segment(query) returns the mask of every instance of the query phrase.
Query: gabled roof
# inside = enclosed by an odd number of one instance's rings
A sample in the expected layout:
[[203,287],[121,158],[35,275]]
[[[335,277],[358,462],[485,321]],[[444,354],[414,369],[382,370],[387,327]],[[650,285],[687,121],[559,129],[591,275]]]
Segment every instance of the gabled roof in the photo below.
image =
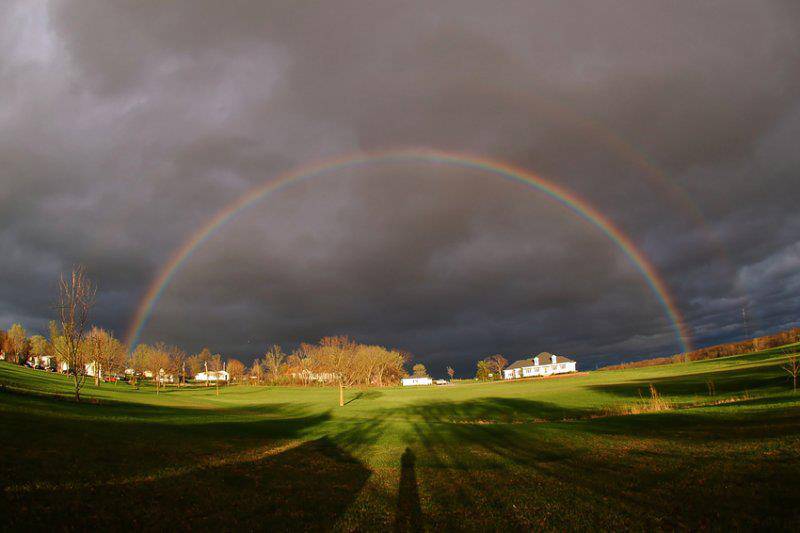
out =
[[[535,366],[537,366],[534,362],[534,357],[522,359],[515,362],[506,368],[506,370]],[[552,354],[546,352],[542,352],[537,356],[539,359],[539,366],[552,364],[551,359]],[[572,360],[562,356],[556,356],[556,364],[562,363],[575,362]]]

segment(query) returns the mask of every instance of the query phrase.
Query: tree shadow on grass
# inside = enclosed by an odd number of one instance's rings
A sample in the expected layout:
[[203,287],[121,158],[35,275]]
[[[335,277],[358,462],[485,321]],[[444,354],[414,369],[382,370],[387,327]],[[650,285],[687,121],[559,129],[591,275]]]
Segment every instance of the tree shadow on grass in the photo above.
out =
[[762,366],[746,368],[739,368],[733,367],[722,370],[717,369],[692,374],[664,377],[654,377],[650,379],[588,386],[590,389],[620,398],[633,401],[649,397],[649,387],[651,383],[662,396],[673,396],[677,397],[700,396],[708,398],[710,381],[713,385],[716,396],[733,393],[754,392],[764,389],[784,386],[787,382],[778,365],[771,366]]
[[[721,420],[707,413],[669,413],[562,422],[558,418],[578,418],[581,413],[537,402],[491,398],[454,405],[447,402],[414,406],[416,473],[428,528],[437,529],[589,529],[780,528],[792,523],[800,512],[790,503],[800,497],[800,490],[792,480],[800,473],[800,454],[793,446],[800,434],[800,412]],[[548,423],[497,423],[511,417],[508,408],[535,418],[557,417]],[[760,454],[759,432],[779,440],[771,446],[779,460]],[[726,424],[738,429],[711,435],[704,427],[722,428]]]
[[40,528],[64,525],[67,515],[79,529],[115,529],[242,530],[310,530],[329,529],[351,504],[369,477],[370,471],[359,461],[325,437],[295,446],[275,455],[260,459],[236,461],[220,466],[202,468],[185,474],[120,485],[113,488],[88,486],[79,490],[61,489],[51,492],[44,490],[11,502],[12,513],[6,516],[5,526],[11,529],[19,527]]
[[383,395],[380,391],[370,390],[361,390],[356,393],[352,398],[345,402],[345,406],[357,400],[370,400],[378,398]]
[[[3,423],[0,427],[0,439],[9,453],[0,454],[0,487],[7,492],[27,487],[63,486],[70,483],[79,485],[114,486],[125,483],[125,479],[138,479],[161,476],[164,469],[173,472],[192,471],[213,464],[221,457],[232,457],[306,438],[317,427],[330,420],[330,412],[306,414],[294,405],[271,404],[260,408],[257,416],[225,416],[226,410],[210,415],[205,410],[185,410],[147,406],[143,411],[138,403],[130,405],[119,403],[101,408],[82,404],[62,406],[62,402],[37,398],[29,399],[12,396],[12,400],[24,400],[3,411]],[[36,508],[39,499],[33,498],[31,507]]]
[[417,404],[404,408],[402,412],[412,417],[422,419],[429,423],[486,424],[506,424],[551,421],[582,418],[596,413],[595,409],[579,409],[566,407],[548,402],[536,401],[519,398],[508,398],[491,397],[472,400],[455,402],[448,401],[430,402]]

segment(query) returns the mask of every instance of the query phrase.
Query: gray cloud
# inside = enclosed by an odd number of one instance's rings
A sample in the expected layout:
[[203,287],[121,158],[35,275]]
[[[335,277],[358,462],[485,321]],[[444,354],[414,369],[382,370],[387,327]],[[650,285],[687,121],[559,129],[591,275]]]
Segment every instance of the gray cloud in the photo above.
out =
[[[10,2],[0,8],[0,140],[0,328],[20,320],[36,330],[47,324],[57,274],[77,262],[85,263],[102,288],[96,320],[122,334],[146,288],[174,249],[220,209],[253,187],[302,164],[353,151],[420,146],[482,154],[531,169],[588,200],[630,236],[660,270],[700,345],[742,336],[741,306],[748,307],[756,332],[798,324],[797,253],[800,219],[796,209],[799,157],[795,146],[800,127],[800,13],[790,2],[669,4],[642,2],[504,2],[501,7],[483,2],[191,2]],[[585,364],[673,352],[678,347],[665,313],[627,258],[595,228],[537,192],[479,172],[412,163],[375,165],[326,175],[268,196],[221,229],[182,266],[143,333],[143,340],[161,339],[247,357],[274,341],[288,345],[339,332],[411,350],[437,370],[449,363],[465,370],[479,357],[499,351],[513,357],[544,349],[574,355]]]

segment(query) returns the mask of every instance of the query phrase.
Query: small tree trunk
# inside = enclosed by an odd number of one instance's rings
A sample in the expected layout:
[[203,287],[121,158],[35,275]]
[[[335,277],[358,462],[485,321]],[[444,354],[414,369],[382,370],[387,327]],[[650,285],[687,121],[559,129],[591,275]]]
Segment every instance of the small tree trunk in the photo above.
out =
[[341,381],[339,381],[339,407],[344,406],[344,400],[343,385]]
[[75,396],[76,402],[80,402],[80,395],[79,390],[80,392],[79,382],[77,372],[72,376],[74,377],[75,391]]

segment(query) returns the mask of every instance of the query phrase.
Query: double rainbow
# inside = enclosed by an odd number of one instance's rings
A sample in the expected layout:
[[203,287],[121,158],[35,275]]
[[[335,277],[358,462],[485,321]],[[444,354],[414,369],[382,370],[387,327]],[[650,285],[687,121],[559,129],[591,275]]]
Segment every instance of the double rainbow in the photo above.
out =
[[149,287],[138,307],[126,334],[126,343],[129,349],[133,350],[143,330],[159,299],[176,274],[197,248],[207,240],[218,230],[247,208],[270,194],[296,183],[339,170],[370,164],[401,162],[422,162],[440,164],[481,171],[530,186],[568,209],[600,230],[624,253],[639,272],[664,310],[671,324],[681,351],[686,352],[692,350],[691,339],[680,312],[658,272],[631,240],[605,216],[576,194],[527,170],[488,158],[430,149],[400,149],[375,152],[365,152],[347,155],[300,167],[281,175],[276,179],[252,189],[222,209],[177,249]]

